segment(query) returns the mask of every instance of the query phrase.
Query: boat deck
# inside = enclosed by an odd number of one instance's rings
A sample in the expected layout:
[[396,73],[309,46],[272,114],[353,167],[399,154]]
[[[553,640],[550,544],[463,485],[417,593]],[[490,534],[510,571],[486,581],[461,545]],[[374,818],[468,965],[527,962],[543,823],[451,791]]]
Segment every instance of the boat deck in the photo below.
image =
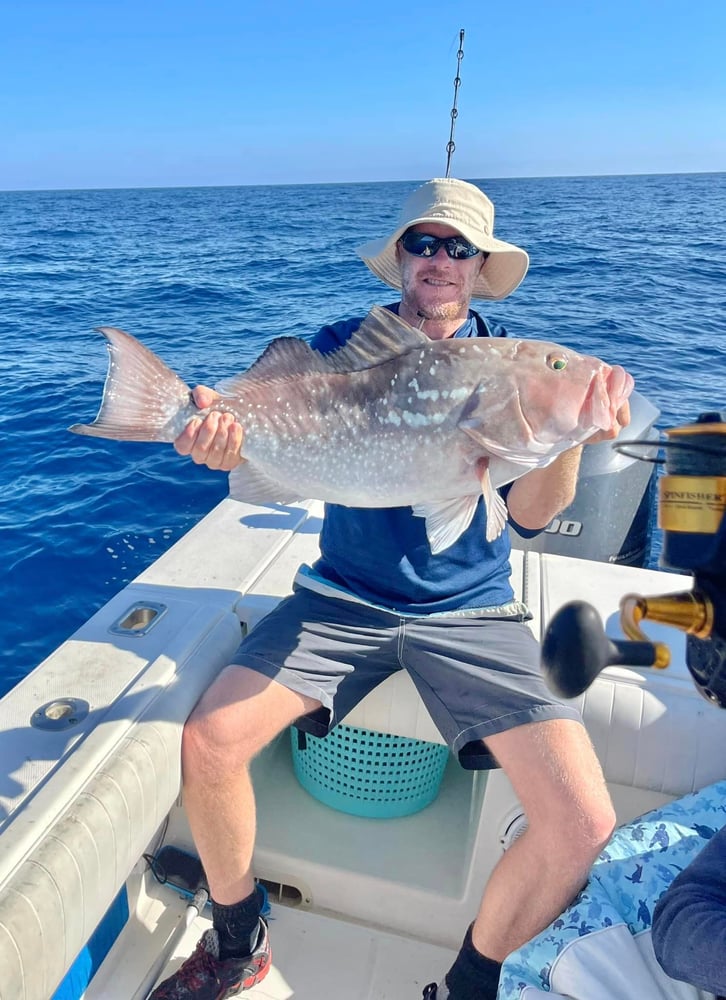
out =
[[[243,994],[253,1000],[319,1000],[330,997],[336,1000],[404,1000],[407,996],[419,1000],[424,986],[442,977],[455,957],[455,952],[433,944],[344,921],[339,918],[273,904],[269,919],[273,958],[273,967],[263,982]],[[145,987],[139,992],[140,971],[153,968],[157,958],[158,937],[139,925],[133,940],[128,935],[123,944],[124,958],[118,962],[107,962],[94,979],[84,1000],[141,1000],[146,996]],[[170,975],[193,950],[202,933],[211,925],[211,919],[198,916],[178,940],[158,977],[160,981]],[[173,917],[182,921],[184,903],[170,888],[160,887],[155,907],[149,907],[149,914],[168,921]]]

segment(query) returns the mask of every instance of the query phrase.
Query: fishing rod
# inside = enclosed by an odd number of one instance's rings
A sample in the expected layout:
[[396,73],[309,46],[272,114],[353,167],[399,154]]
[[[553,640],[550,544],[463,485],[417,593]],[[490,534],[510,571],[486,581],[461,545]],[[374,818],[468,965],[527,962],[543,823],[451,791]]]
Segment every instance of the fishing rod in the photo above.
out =
[[464,55],[463,46],[465,32],[464,29],[460,29],[459,36],[459,47],[457,53],[457,69],[456,76],[454,80],[454,94],[453,105],[450,113],[451,119],[450,136],[446,148],[447,153],[446,172],[445,174],[446,178],[450,178],[451,161],[455,148],[454,136],[456,120],[458,116],[457,104],[458,90],[461,83],[460,72],[461,64]]

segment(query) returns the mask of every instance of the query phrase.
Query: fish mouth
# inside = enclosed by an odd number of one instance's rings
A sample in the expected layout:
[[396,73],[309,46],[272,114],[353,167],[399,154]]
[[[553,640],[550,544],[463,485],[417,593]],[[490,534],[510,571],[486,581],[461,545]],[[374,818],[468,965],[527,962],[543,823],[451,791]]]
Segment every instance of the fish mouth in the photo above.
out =
[[634,379],[620,366],[604,366],[595,372],[590,382],[581,413],[580,421],[582,426],[607,431],[612,428],[617,412],[630,395],[634,386]]

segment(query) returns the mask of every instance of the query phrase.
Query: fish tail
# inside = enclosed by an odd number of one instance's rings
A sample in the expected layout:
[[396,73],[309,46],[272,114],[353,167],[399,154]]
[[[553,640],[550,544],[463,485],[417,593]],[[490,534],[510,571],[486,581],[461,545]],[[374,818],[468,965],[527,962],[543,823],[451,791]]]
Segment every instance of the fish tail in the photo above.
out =
[[109,364],[100,407],[95,420],[89,424],[75,424],[68,429],[77,434],[126,441],[174,441],[196,408],[192,403],[190,388],[155,354],[127,332],[112,327],[102,327],[97,329],[106,339],[109,356]]

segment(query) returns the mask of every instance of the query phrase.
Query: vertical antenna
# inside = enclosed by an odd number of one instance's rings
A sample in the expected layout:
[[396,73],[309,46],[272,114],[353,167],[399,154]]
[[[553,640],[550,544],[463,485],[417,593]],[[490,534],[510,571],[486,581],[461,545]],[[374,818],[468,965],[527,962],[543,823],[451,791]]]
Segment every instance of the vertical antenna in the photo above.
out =
[[446,147],[447,153],[446,174],[446,178],[450,178],[451,161],[455,146],[454,139],[455,123],[458,116],[457,103],[458,90],[461,82],[460,75],[460,69],[463,56],[464,29],[460,29],[459,36],[459,48],[457,54],[457,72],[454,82],[454,96],[453,105],[451,111],[451,127],[449,140]]

